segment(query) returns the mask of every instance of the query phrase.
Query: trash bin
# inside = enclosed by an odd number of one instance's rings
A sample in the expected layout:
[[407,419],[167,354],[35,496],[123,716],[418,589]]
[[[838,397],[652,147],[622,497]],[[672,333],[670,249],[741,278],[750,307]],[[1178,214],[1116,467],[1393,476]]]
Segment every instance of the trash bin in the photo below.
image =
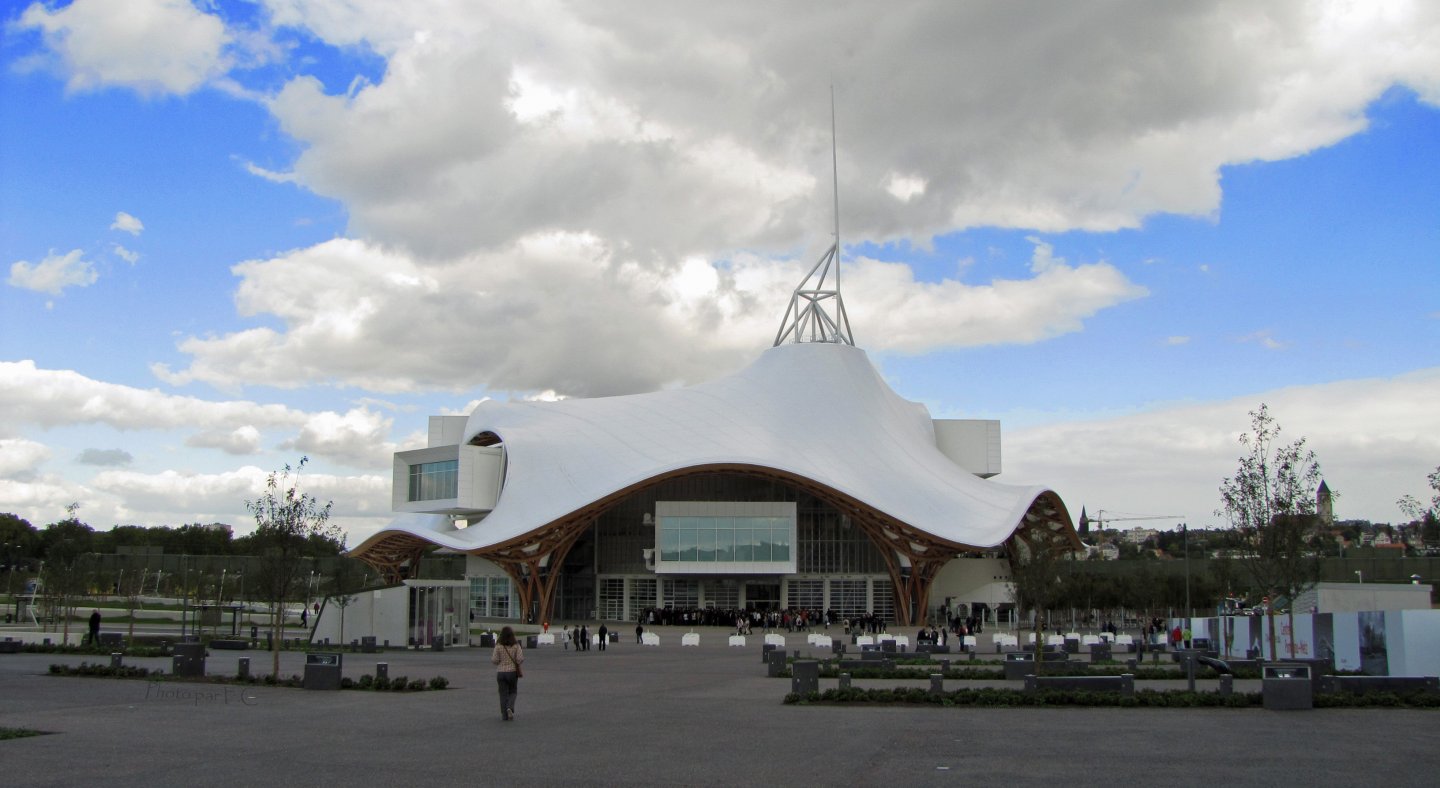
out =
[[792,663],[792,692],[801,694],[818,692],[819,664],[818,660],[797,660]]
[[480,635],[480,647],[493,647],[495,644],[495,634],[487,632]]
[[1310,665],[1288,664],[1273,664],[1264,666],[1262,670],[1262,685],[1263,707],[1268,710],[1307,710],[1313,708],[1313,689]]
[[533,650],[538,648],[538,635],[527,635],[525,647]]
[[1010,681],[1024,680],[1025,676],[1035,673],[1032,653],[1024,652],[1013,652],[1006,655],[1006,660],[1004,664],[1004,674],[1005,680]]
[[203,677],[205,673],[205,648],[202,643],[177,643],[172,650],[172,675],[182,677]]
[[767,675],[772,678],[781,677],[786,669],[786,655],[784,651],[779,649],[775,649],[767,652]]
[[342,667],[343,653],[307,653],[303,679],[303,688],[309,690],[337,690],[341,688]]

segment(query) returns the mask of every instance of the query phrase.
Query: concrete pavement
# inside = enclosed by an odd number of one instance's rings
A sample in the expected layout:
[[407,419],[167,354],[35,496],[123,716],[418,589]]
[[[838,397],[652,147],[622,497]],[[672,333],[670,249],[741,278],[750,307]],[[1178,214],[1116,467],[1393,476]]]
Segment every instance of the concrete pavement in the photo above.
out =
[[[958,784],[979,780],[999,784],[1082,785],[1123,782],[1208,785],[1432,785],[1440,759],[1435,746],[1436,711],[1344,710],[1281,713],[1255,710],[841,708],[782,706],[790,681],[764,678],[758,635],[743,649],[726,647],[723,629],[703,629],[700,648],[680,647],[681,627],[658,627],[660,648],[636,646],[630,629],[606,652],[573,653],[556,646],[528,651],[515,722],[501,722],[488,649],[345,655],[345,675],[357,678],[385,660],[391,676],[448,677],[451,690],[419,693],[330,692],[170,683],[45,676],[54,655],[0,655],[0,726],[42,729],[56,734],[0,742],[0,781],[19,785],[156,785],[479,784],[667,785]],[[269,653],[211,651],[209,673],[231,673],[239,656],[250,656],[254,672],[268,672]],[[282,674],[303,672],[302,654],[282,654]],[[801,636],[790,635],[787,648],[809,651]],[[126,663],[168,668],[168,661],[136,659]]]

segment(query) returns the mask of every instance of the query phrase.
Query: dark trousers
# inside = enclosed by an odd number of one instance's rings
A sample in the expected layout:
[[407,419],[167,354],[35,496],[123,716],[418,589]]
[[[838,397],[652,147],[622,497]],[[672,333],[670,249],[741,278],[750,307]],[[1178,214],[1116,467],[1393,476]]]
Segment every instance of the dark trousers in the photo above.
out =
[[606,650],[606,648],[608,637],[604,635],[601,635],[598,644],[598,650]]
[[513,710],[518,690],[518,675],[512,671],[505,671],[496,673],[497,679],[500,705],[502,716],[509,710]]

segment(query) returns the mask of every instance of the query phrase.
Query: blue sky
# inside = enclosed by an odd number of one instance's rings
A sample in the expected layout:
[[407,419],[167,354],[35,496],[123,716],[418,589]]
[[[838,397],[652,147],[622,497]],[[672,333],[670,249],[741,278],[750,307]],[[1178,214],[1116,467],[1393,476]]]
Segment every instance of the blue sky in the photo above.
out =
[[426,417],[491,397],[599,396],[694,383],[736,370],[770,344],[790,289],[830,238],[829,85],[836,88],[846,297],[857,340],[900,393],[943,417],[1001,418],[1005,428],[1005,481],[1051,484],[1075,510],[1184,514],[1191,524],[1216,523],[1217,484],[1234,466],[1247,411],[1265,401],[1289,434],[1310,439],[1345,517],[1397,521],[1396,497],[1420,493],[1440,458],[1440,55],[1433,48],[1440,12],[1425,4],[1213,3],[1087,7],[928,3],[702,7],[610,6],[301,1],[7,4],[0,53],[0,449],[0,508],[48,524],[73,501],[91,524],[245,521],[243,504],[265,472],[309,453],[315,486],[358,538],[388,519],[390,452],[422,443]]

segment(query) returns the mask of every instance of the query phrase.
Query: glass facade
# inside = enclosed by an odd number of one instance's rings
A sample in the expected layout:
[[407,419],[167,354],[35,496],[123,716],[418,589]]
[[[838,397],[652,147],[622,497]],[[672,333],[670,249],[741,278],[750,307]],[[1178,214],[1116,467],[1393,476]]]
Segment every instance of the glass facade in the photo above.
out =
[[437,462],[421,463],[409,467],[408,501],[415,502],[420,501],[453,499],[457,497],[458,467],[458,459]]
[[784,517],[742,516],[730,517],[710,516],[661,517],[660,530],[660,560],[664,562],[773,562],[788,563],[791,559],[791,531],[789,519]]
[[830,581],[830,606],[840,617],[856,617],[868,612],[868,580],[835,579]]
[[824,609],[824,589],[825,581],[820,579],[791,579],[788,584],[788,607],[807,610],[819,610]]
[[624,605],[625,589],[625,578],[604,578],[599,581],[599,602],[600,618],[608,620],[626,620]]
[[511,609],[511,582],[509,578],[497,577],[470,577],[470,618],[512,618]]

